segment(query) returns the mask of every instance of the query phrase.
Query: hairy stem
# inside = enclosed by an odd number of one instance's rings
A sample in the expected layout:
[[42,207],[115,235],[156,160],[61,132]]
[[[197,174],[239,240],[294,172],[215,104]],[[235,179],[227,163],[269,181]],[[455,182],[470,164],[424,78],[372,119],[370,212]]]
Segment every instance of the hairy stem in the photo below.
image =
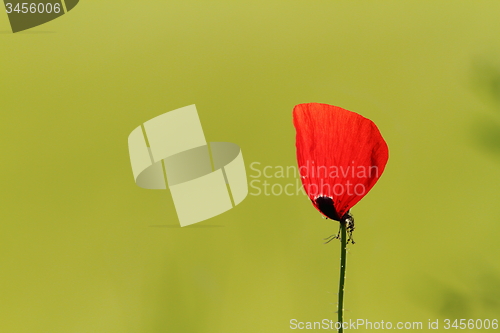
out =
[[340,274],[339,284],[338,301],[338,321],[340,326],[338,330],[339,333],[343,332],[342,322],[343,324],[343,310],[344,288],[345,279],[346,261],[346,250],[347,244],[346,221],[340,221],[341,235],[341,251]]

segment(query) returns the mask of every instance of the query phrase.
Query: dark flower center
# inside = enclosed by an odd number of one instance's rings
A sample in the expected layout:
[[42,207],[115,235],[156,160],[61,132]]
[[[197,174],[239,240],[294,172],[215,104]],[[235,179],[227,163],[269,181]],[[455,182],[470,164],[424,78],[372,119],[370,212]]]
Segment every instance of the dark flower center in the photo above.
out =
[[320,196],[315,199],[317,207],[324,215],[333,220],[340,221],[340,219],[335,209],[334,204],[332,198],[325,196]]

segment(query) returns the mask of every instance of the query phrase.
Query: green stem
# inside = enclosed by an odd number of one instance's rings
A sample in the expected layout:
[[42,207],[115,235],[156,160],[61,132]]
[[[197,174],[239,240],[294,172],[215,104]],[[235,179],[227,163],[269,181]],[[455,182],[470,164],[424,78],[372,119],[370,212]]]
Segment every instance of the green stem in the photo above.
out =
[[346,260],[347,234],[346,233],[346,221],[340,222],[341,232],[341,252],[340,275],[339,285],[338,302],[338,321],[340,325],[338,332],[341,333],[343,332],[342,322],[343,324],[343,309],[344,287],[345,278]]

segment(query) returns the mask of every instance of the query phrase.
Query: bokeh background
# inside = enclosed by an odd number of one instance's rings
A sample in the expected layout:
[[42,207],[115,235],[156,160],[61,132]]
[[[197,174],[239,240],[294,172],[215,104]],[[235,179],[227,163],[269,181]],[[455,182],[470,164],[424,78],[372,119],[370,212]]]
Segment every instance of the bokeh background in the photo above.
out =
[[[390,158],[385,173],[373,190],[352,210],[356,218],[355,245],[349,247],[346,284],[345,319],[396,322],[454,319],[500,319],[500,207],[499,202],[500,162],[500,2],[496,1],[221,1],[86,1],[59,19],[21,33],[11,34],[6,14],[0,13],[0,136],[2,152],[0,206],[0,332],[289,332],[291,319],[310,321],[336,318],[339,242],[324,245],[322,239],[337,232],[338,225],[321,217],[305,196],[250,195],[237,208],[191,227],[180,228],[169,192],[140,189],[133,181],[127,149],[127,135],[141,123],[160,114],[187,105],[196,104],[208,141],[230,141],[241,146],[249,177],[256,174],[249,165],[258,161],[263,166],[295,166],[294,130],[290,114],[295,103],[318,102],[341,106],[374,120],[389,144]],[[284,185],[296,181],[295,177],[266,179],[252,178]],[[193,208],[205,198],[193,196]]]

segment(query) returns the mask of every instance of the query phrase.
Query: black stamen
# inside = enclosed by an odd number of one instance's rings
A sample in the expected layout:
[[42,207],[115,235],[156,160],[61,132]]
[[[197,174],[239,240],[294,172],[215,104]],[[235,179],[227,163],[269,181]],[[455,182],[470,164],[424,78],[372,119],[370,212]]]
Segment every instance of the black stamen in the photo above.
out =
[[331,219],[338,221],[340,221],[340,219],[335,209],[334,204],[332,198],[325,196],[320,196],[315,199],[318,209],[326,216]]
[[[315,202],[319,210],[328,218],[338,221],[338,222],[346,225],[346,229],[348,236],[347,243],[355,244],[352,235],[355,228],[354,219],[348,210],[341,218],[339,218],[333,202],[332,198],[325,196],[320,196],[315,199]],[[340,239],[340,227],[339,231],[336,236],[332,235],[324,239],[326,244],[330,242],[334,239]]]

